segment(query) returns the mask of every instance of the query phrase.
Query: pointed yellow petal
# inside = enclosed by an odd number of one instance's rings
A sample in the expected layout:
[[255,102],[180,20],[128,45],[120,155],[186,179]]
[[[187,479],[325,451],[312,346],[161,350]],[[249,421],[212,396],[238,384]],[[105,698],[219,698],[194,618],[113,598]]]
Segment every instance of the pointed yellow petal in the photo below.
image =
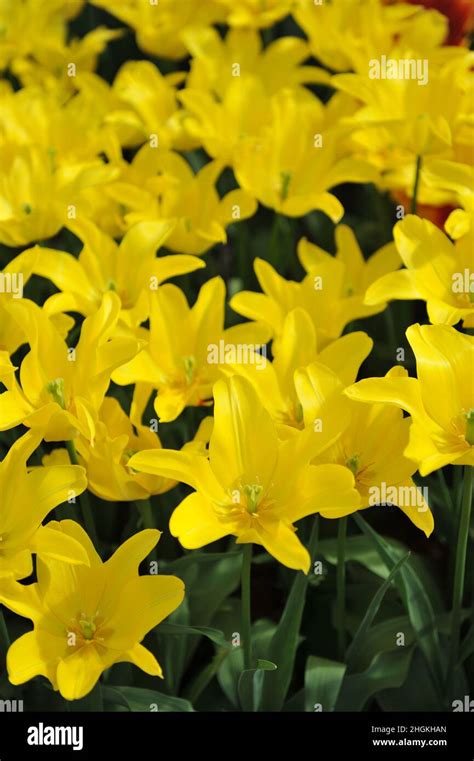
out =
[[15,640],[9,649],[7,655],[7,666],[9,679],[11,683],[16,685],[21,684],[39,675],[45,676],[56,687],[56,667],[58,658],[61,653],[61,643],[58,639],[43,631],[36,631],[27,633]]
[[170,531],[172,535],[178,538],[183,547],[187,549],[195,549],[206,545],[229,534],[232,527],[227,523],[219,521],[211,503],[201,495],[196,493],[188,496],[179,504],[172,514],[170,522]]
[[86,550],[78,541],[64,533],[51,529],[47,526],[42,526],[36,531],[31,544],[31,549],[43,558],[50,558],[69,563],[83,565],[89,565],[90,563]]
[[155,656],[141,644],[136,644],[134,647],[125,652],[118,662],[131,662],[147,674],[163,678],[163,674],[162,669]]
[[60,661],[57,668],[57,682],[58,688],[62,696],[67,700],[74,700],[79,699],[87,695],[94,687],[98,681],[103,671],[111,664],[104,661],[99,654],[95,644],[90,643],[83,646],[72,654]]
[[238,487],[235,483],[241,480],[243,484],[253,484],[258,483],[265,488],[269,482],[277,462],[278,442],[275,426],[268,412],[262,407],[252,386],[243,377],[235,376],[225,381],[218,381],[214,387],[215,410],[214,415],[214,428],[209,448],[211,468],[220,484],[227,488]]
[[281,563],[290,568],[308,573],[311,560],[308,552],[296,535],[295,530],[291,527],[280,521],[268,521],[260,520],[257,529],[258,535],[261,543],[269,553]]

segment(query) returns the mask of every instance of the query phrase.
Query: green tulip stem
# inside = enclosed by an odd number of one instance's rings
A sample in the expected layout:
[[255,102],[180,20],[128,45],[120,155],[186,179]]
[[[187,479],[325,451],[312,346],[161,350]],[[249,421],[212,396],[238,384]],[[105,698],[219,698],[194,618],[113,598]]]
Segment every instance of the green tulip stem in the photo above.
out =
[[347,516],[339,519],[337,545],[337,588],[336,611],[336,620],[338,651],[339,660],[343,660],[345,653],[346,642],[345,625],[345,611],[346,579],[345,554],[347,527]]
[[[87,490],[80,495],[80,504],[82,517],[84,526],[92,541],[95,547],[98,548],[98,538],[96,530],[91,507]],[[69,456],[71,464],[76,465],[80,465],[76,448],[73,440],[71,440],[66,442],[66,446]]]
[[244,667],[246,670],[252,668],[253,661],[251,633],[251,574],[252,552],[252,544],[248,543],[243,546],[241,577],[241,586],[242,630],[244,657]]
[[469,533],[473,490],[473,466],[466,465],[464,469],[464,482],[458,533],[456,552],[451,621],[451,631],[447,678],[448,685],[453,683],[458,658],[461,620],[461,613],[464,590],[465,572],[467,549]]
[[417,206],[419,185],[421,172],[422,160],[422,156],[418,155],[416,159],[415,176],[412,195],[411,204],[411,208],[410,210],[412,214],[417,214]]

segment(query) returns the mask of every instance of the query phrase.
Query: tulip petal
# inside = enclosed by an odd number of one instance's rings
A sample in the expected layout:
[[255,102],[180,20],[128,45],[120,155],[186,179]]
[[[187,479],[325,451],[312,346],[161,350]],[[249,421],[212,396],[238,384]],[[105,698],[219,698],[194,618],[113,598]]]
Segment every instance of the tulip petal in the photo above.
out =
[[[56,687],[56,665],[61,653],[61,641],[45,631],[34,631],[25,634],[14,641],[7,652],[7,666],[9,681],[16,686],[40,675],[45,676]],[[66,645],[66,640],[62,646]]]
[[59,662],[57,669],[57,682],[58,688],[62,696],[67,700],[75,700],[86,696],[94,687],[98,681],[103,671],[111,664],[102,659],[97,650],[95,644],[91,643],[83,646],[70,655]]
[[31,549],[44,559],[45,557],[64,562],[88,566],[90,563],[87,553],[82,544],[66,534],[49,528],[48,525],[39,528],[35,534],[31,543]]
[[284,565],[295,570],[300,570],[308,574],[311,560],[308,552],[297,536],[294,529],[281,521],[265,521],[261,520],[258,525],[257,530],[260,541],[268,553]]
[[187,549],[196,549],[217,540],[231,533],[232,525],[219,520],[209,501],[199,494],[195,493],[188,496],[175,508],[170,520],[170,531],[172,535],[178,538],[183,547]]
[[141,644],[136,644],[134,647],[125,652],[118,662],[131,662],[147,674],[163,678],[162,668],[154,655]]
[[259,402],[255,391],[245,378],[234,376],[226,381],[218,381],[214,387],[215,410],[213,434],[209,445],[210,465],[219,483],[225,487],[230,488],[239,483],[246,484],[260,483],[264,489],[268,485],[277,462],[278,442],[275,426],[269,414]]

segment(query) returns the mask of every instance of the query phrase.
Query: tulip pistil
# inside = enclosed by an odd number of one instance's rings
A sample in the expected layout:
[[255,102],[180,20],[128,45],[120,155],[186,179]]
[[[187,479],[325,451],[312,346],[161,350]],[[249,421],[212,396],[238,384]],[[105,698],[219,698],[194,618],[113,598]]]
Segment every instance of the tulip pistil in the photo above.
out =
[[95,617],[91,618],[84,613],[81,613],[76,620],[77,622],[80,633],[85,640],[90,641],[94,639],[96,634],[97,628],[95,621]]
[[247,500],[247,511],[252,514],[256,512],[263,491],[263,487],[258,484],[250,484],[244,486],[243,490],[246,496]]
[[48,394],[50,394],[54,401],[58,404],[64,409],[66,408],[64,392],[64,378],[56,378],[56,379],[47,383],[46,388]]
[[289,187],[292,177],[292,172],[281,172],[281,187],[280,192],[281,200],[284,201],[288,198]]
[[190,355],[183,358],[184,369],[187,382],[189,386],[193,381],[196,362],[195,357]]
[[466,421],[466,427],[465,438],[468,444],[472,446],[474,445],[474,408],[472,408],[467,412],[465,413]]
[[346,467],[348,467],[352,472],[354,476],[357,474],[359,467],[360,459],[359,455],[354,455],[346,461]]

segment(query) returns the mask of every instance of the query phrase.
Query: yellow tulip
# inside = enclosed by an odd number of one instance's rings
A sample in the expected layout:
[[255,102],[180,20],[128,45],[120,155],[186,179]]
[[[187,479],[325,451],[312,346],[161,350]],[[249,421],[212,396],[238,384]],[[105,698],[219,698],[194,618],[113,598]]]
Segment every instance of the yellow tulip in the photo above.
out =
[[84,469],[78,466],[67,464],[57,466],[29,468],[26,461],[38,447],[42,437],[28,432],[14,443],[0,465],[0,604],[8,581],[27,578],[33,571],[32,552],[43,558],[49,558],[75,564],[88,564],[87,554],[79,543],[69,536],[62,538],[53,530],[50,523],[45,526],[40,525],[45,517],[56,507],[71,497],[76,497],[88,487]]
[[138,145],[149,139],[155,139],[162,148],[175,148],[179,150],[190,150],[198,146],[198,141],[190,139],[184,128],[184,113],[179,107],[176,86],[184,80],[185,72],[174,72],[165,76],[160,71],[151,61],[126,61],[119,70],[112,85],[112,92],[120,103],[103,117],[105,123],[121,130],[126,129],[133,130],[134,138],[126,141],[127,145]]
[[[158,436],[151,427],[141,424],[141,410],[135,410],[129,419],[117,400],[106,396],[99,412],[99,419],[96,423],[96,434],[93,446],[84,436],[74,440],[79,463],[86,469],[88,489],[103,500],[115,502],[144,500],[152,496],[165,493],[176,485],[176,481],[157,476],[137,472],[128,464],[131,457],[138,452],[161,448],[162,444]],[[183,446],[183,451],[192,451],[204,453],[212,427],[212,418],[208,417],[203,420],[193,440]],[[70,462],[68,451],[61,448],[44,457],[42,461],[44,465],[66,464]]]
[[161,0],[154,2],[139,0],[123,0],[119,3],[115,0],[93,0],[93,4],[104,9],[135,30],[137,43],[143,51],[154,56],[169,58],[177,60],[186,56],[186,49],[182,41],[182,36],[186,29],[193,26],[207,26],[216,22],[224,22],[226,17],[226,10],[215,0]]
[[316,97],[301,100],[295,92],[285,91],[273,97],[271,123],[257,136],[250,136],[240,141],[235,152],[233,167],[239,185],[264,205],[286,216],[295,217],[302,216],[316,209],[323,211],[336,223],[340,220],[344,212],[341,202],[328,191],[342,182],[367,182],[375,179],[377,173],[366,161],[351,157],[347,139],[348,132],[339,125],[332,125],[333,112],[329,107],[325,108]]
[[216,183],[224,165],[216,160],[204,165],[195,175],[187,162],[181,155],[145,144],[136,155],[130,166],[124,169],[124,178],[108,186],[106,192],[125,208],[125,222],[128,227],[140,221],[162,220],[176,222],[175,226],[166,242],[167,248],[174,252],[201,255],[217,243],[227,242],[226,227],[231,223],[246,219],[255,213],[257,205],[251,195],[240,189],[231,191],[221,199],[216,189]]
[[[295,384],[302,407],[305,425],[311,425],[313,420],[320,419],[323,426],[331,425],[330,417],[343,411],[345,423],[340,436],[331,447],[324,450],[313,462],[320,464],[331,463],[345,466],[354,474],[355,486],[360,498],[358,506],[321,510],[321,514],[327,518],[340,518],[357,510],[383,504],[397,505],[428,537],[434,528],[432,515],[422,493],[418,491],[412,477],[418,466],[404,454],[408,442],[410,422],[401,411],[383,403],[368,405],[350,400],[343,396],[345,384],[332,370],[318,363],[314,363],[307,368],[298,370],[295,376]],[[386,375],[387,383],[399,376],[401,368],[395,368]]]
[[257,135],[265,124],[269,123],[271,111],[270,98],[266,93],[260,80],[251,76],[238,76],[230,83],[222,99],[217,98],[210,92],[186,88],[180,95],[180,99],[184,106],[188,115],[184,123],[188,133],[200,143],[211,157],[219,159],[226,164],[232,165],[234,154],[241,140],[249,135]]
[[474,369],[474,338],[458,332],[453,328],[439,325],[431,326],[411,325],[407,331],[407,337],[415,355],[417,364],[417,378],[412,378],[403,372],[383,378],[372,378],[360,381],[346,390],[346,394],[353,399],[371,403],[380,402],[389,403],[404,409],[411,417],[410,437],[404,455],[419,465],[420,474],[424,476],[448,464],[461,465],[474,465],[474,387],[472,380]]
[[474,230],[457,240],[455,245],[430,221],[410,215],[395,225],[394,234],[397,247],[406,269],[386,274],[370,286],[366,294],[365,303],[371,305],[395,299],[421,299],[427,302],[428,315],[431,323],[453,325],[462,320],[465,326],[470,327],[474,326]]
[[410,165],[413,171],[414,157],[445,154],[472,141],[472,128],[469,117],[472,98],[472,75],[470,71],[474,55],[461,48],[454,58],[440,64],[430,58],[418,59],[416,55],[402,51],[393,54],[394,63],[410,60],[426,62],[421,75],[391,78],[372,75],[369,69],[358,73],[340,74],[333,77],[332,82],[335,87],[361,101],[363,105],[353,118],[347,120],[358,133],[355,137],[370,150],[374,137],[383,127],[385,136],[385,150],[388,154],[401,148],[407,151]]
[[68,215],[76,214],[76,204],[80,202],[82,189],[107,182],[116,176],[116,169],[99,161],[80,164],[73,167],[55,168],[51,152],[34,145],[19,147],[9,144],[0,146],[0,172],[2,176],[0,183],[0,243],[16,247],[21,246],[53,236],[67,223]]
[[419,55],[441,46],[448,32],[447,19],[439,12],[403,3],[397,3],[390,5],[382,0],[335,0],[319,3],[312,0],[296,0],[294,17],[306,34],[314,57],[332,70],[342,72],[353,70],[365,73],[369,59],[379,57],[383,54],[390,56],[395,44],[416,49]]
[[57,534],[59,541],[74,541],[81,545],[89,561],[89,566],[72,566],[51,558],[39,559],[37,571],[38,582],[26,587],[19,587],[3,597],[4,603],[15,612],[34,621],[34,629],[14,641],[7,653],[8,678],[12,684],[21,684],[39,675],[45,676],[66,700],[81,699],[94,688],[103,671],[120,662],[132,663],[151,676],[162,677],[162,670],[154,655],[141,644],[144,636],[180,605],[184,596],[184,583],[175,576],[156,575],[138,576],[138,565],[150,552],[159,540],[160,531],[148,530],[137,533],[120,546],[108,561],[103,563],[84,530],[75,522],[67,520],[49,523],[51,533]]
[[69,223],[69,227],[82,241],[84,245],[78,259],[67,252],[37,246],[18,256],[20,267],[24,258],[34,257],[32,273],[50,279],[63,293],[52,295],[46,302],[44,308],[47,314],[54,315],[60,312],[72,311],[87,316],[97,311],[106,292],[114,290],[120,298],[122,307],[119,320],[133,328],[145,321],[148,315],[148,291],[157,289],[164,280],[205,267],[205,263],[193,256],[168,255],[156,258],[155,253],[166,241],[173,229],[173,222],[143,222],[129,228],[119,245],[86,218]]
[[132,457],[129,464],[136,470],[178,479],[196,490],[175,509],[170,522],[171,533],[188,549],[201,547],[227,535],[235,535],[238,543],[254,543],[262,545],[277,560],[288,567],[308,572],[310,564],[309,554],[296,535],[293,523],[303,517],[323,509],[339,506],[349,507],[357,502],[358,496],[353,487],[353,477],[350,470],[336,465],[310,466],[309,462],[319,449],[328,446],[334,436],[324,432],[303,431],[284,442],[279,441],[276,427],[269,414],[260,403],[251,385],[243,378],[235,376],[214,386],[215,416],[208,457],[165,449],[140,453]]
[[315,327],[321,347],[340,336],[346,325],[353,320],[376,314],[384,309],[385,305],[367,307],[364,303],[365,293],[370,284],[382,275],[395,269],[399,263],[399,257],[393,244],[389,244],[381,248],[365,261],[354,234],[349,227],[342,225],[336,228],[337,255],[334,257],[303,238],[298,245],[298,256],[307,273],[301,284],[287,280],[279,275],[269,263],[259,258],[255,259],[254,268],[264,294],[244,291],[233,296],[230,302],[232,309],[250,319],[257,319],[267,324],[277,338],[281,335],[285,316],[293,309],[299,306],[306,310]]
[[0,46],[0,68],[4,70],[12,66],[16,61],[26,59],[30,56],[37,54],[40,48],[56,49],[66,35],[66,21],[78,14],[84,4],[84,0],[50,0],[47,7],[39,5],[35,0],[25,0],[19,3],[14,0],[3,0],[0,9],[0,26],[3,31]]
[[[213,385],[220,375],[220,366],[224,361],[218,356],[221,342],[227,347],[241,344],[253,346],[266,344],[270,336],[268,328],[257,324],[243,324],[224,330],[225,300],[225,283],[219,276],[204,283],[193,307],[189,306],[183,293],[177,286],[168,284],[160,287],[158,291],[150,295],[150,328],[147,346],[130,362],[119,368],[113,375],[113,381],[124,386],[133,383],[138,384],[136,393],[140,393],[140,387],[144,384],[149,397],[153,389],[159,390],[154,405],[160,421],[169,422],[175,419],[186,406],[198,406],[211,402]],[[140,338],[146,338],[146,332],[140,330]]]
[[242,0],[237,4],[232,0],[216,0],[226,8],[228,13],[227,22],[230,26],[264,28],[269,27],[289,14],[294,6],[296,0]]
[[431,159],[425,163],[423,175],[425,181],[428,186],[449,191],[455,195],[455,204],[464,207],[455,209],[449,216],[445,224],[446,232],[454,241],[469,233],[474,227],[474,168],[469,164],[438,159]]
[[120,313],[120,300],[116,294],[110,292],[105,294],[98,311],[83,322],[79,341],[75,349],[69,348],[52,322],[41,308],[29,301],[11,301],[7,308],[27,337],[30,350],[22,361],[18,381],[15,375],[15,369],[9,360],[2,366],[0,378],[7,390],[0,395],[0,429],[5,430],[23,424],[36,431],[40,431],[47,441],[68,441],[81,434],[90,440],[94,439],[97,414],[110,383],[110,376],[114,369],[128,361],[139,351],[140,343],[132,337],[113,337]]
[[255,28],[230,28],[223,39],[215,28],[192,27],[185,31],[183,39],[192,57],[185,91],[208,91],[223,100],[229,87],[239,78],[254,77],[261,83],[263,91],[270,96],[286,88],[298,91],[300,95],[310,94],[302,85],[312,83],[329,83],[331,77],[322,69],[316,66],[300,65],[311,55],[306,41],[297,37],[285,37],[276,39],[264,47],[261,36]]
[[296,308],[287,314],[284,320],[281,336],[272,346],[274,357],[273,363],[254,353],[246,363],[227,362],[223,369],[225,373],[235,373],[247,379],[252,385],[261,403],[270,413],[273,419],[277,423],[280,437],[284,438],[292,434],[292,429],[304,428],[303,409],[295,384],[295,372],[316,361],[330,368],[348,385],[354,382],[361,363],[370,353],[373,343],[365,333],[359,332],[351,333],[333,342],[318,352],[317,334],[313,322],[307,312],[301,308]]

